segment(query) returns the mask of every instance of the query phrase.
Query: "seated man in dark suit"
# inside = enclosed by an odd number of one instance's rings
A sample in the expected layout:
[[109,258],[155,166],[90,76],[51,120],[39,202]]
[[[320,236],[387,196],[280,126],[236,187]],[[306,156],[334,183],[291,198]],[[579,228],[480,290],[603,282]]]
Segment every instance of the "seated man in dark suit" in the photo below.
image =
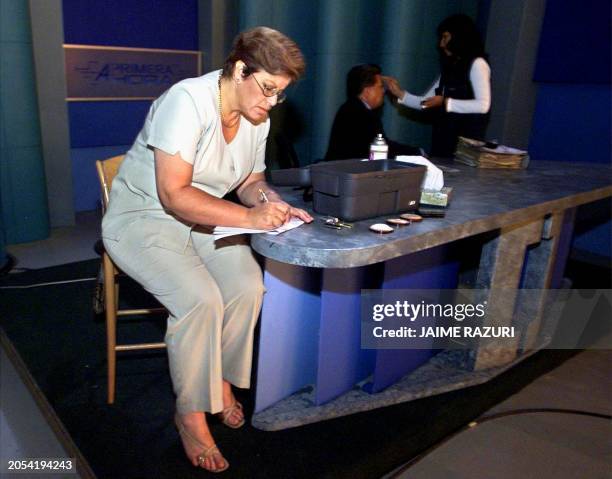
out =
[[389,147],[388,158],[393,158],[398,155],[421,155],[420,149],[412,146],[395,142],[387,138],[384,132],[381,117],[385,91],[380,67],[372,64],[363,64],[352,67],[347,76],[347,100],[339,109],[333,122],[328,149],[325,159],[332,160],[358,158],[368,158],[370,145],[378,133],[382,133]]

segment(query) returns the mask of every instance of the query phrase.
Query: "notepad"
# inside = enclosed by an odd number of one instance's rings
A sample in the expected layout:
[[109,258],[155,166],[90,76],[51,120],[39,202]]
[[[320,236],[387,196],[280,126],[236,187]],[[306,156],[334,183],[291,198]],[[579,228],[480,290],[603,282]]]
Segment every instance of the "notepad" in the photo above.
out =
[[216,226],[213,231],[214,239],[215,241],[219,239],[235,235],[244,234],[258,234],[262,233],[276,235],[295,228],[301,226],[304,222],[300,219],[296,217],[292,217],[290,221],[277,228],[270,230],[262,230],[233,227],[221,226]]

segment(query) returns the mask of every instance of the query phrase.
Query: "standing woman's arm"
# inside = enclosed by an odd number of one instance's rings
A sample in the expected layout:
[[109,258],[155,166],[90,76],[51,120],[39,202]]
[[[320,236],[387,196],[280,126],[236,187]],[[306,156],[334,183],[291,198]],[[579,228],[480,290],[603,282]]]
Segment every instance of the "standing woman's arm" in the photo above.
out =
[[474,95],[474,99],[465,100],[449,98],[446,99],[446,111],[454,113],[478,113],[483,114],[489,111],[491,103],[491,89],[490,76],[491,72],[488,64],[483,58],[479,57],[474,60],[471,67],[469,76]]
[[440,80],[439,76],[436,80],[423,95],[414,95],[409,92],[402,89],[398,81],[394,78],[385,76],[383,78],[388,91],[392,94],[397,97],[397,102],[407,107],[417,109],[421,109],[421,102],[427,98],[435,95],[435,90],[438,86]]

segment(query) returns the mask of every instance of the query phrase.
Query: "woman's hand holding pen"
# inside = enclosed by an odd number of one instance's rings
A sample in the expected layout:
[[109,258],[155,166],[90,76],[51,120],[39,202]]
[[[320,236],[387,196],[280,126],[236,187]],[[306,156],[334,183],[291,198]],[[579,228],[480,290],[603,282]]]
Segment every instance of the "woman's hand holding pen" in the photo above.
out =
[[313,219],[307,212],[301,209],[293,207],[284,201],[274,192],[266,193],[259,189],[260,202],[248,210],[254,229],[274,229],[288,222],[294,216],[302,220],[309,224]]
[[289,208],[289,216],[286,222],[290,220],[292,216],[300,219],[306,223],[309,223],[313,221],[313,219],[311,215],[303,209],[295,208],[283,201],[281,197],[274,191],[269,191],[267,195],[263,190],[259,189],[260,199],[263,202],[274,202],[281,203],[285,205]]
[[290,218],[290,207],[286,203],[271,201],[257,204],[248,210],[249,222],[251,228],[265,230],[276,228],[287,222]]

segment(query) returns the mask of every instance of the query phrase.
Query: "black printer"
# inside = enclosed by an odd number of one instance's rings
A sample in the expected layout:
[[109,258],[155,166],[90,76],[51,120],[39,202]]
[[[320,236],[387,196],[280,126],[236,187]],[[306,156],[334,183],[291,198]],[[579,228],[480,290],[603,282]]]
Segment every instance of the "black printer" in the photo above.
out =
[[348,221],[355,221],[383,215],[394,214],[400,212],[416,210],[419,205],[421,183],[427,170],[426,166],[390,160],[372,160],[352,159],[322,163],[318,163],[310,166],[310,174],[313,190],[314,211],[318,213],[338,217]]

